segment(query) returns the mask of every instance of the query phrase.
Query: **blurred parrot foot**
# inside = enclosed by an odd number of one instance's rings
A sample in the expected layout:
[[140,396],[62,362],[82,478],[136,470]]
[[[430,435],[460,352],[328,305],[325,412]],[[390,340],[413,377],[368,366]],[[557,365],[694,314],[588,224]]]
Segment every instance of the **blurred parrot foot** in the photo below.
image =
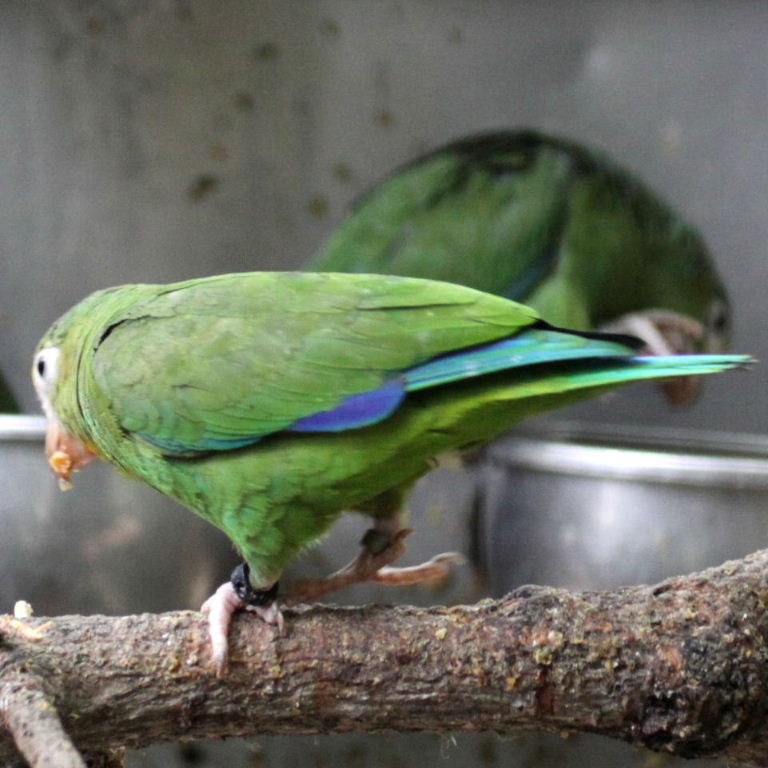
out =
[[464,557],[458,553],[443,553],[420,565],[397,568],[389,566],[406,552],[405,540],[413,531],[407,528],[402,528],[390,536],[386,536],[385,531],[381,527],[368,530],[362,541],[363,550],[354,560],[345,567],[325,578],[317,580],[300,582],[292,589],[286,599],[295,602],[311,600],[357,583],[374,582],[395,586],[402,586],[441,580],[449,575],[451,565],[464,562]]
[[694,353],[699,349],[705,338],[705,329],[702,323],[687,315],[663,309],[652,309],[642,312],[630,313],[600,327],[603,331],[628,334],[638,337],[645,343],[648,353],[655,355],[669,355]]
[[262,618],[266,623],[277,627],[278,633],[282,635],[284,624],[283,616],[276,599],[278,588],[278,581],[266,590],[254,590],[248,579],[249,568],[244,562],[233,570],[230,581],[220,586],[212,596],[206,600],[200,610],[208,616],[208,627],[211,646],[211,661],[219,678],[226,674],[228,654],[228,636],[232,617],[237,611],[248,610],[254,612]]
[[[602,325],[601,329],[609,332],[630,334],[639,338],[644,342],[648,353],[656,356],[694,353],[700,350],[705,340],[706,332],[703,324],[687,315],[662,309],[653,309],[643,312],[629,313],[609,323]],[[698,377],[689,376],[671,378],[659,382],[669,402],[675,406],[691,404],[699,394],[700,385]]]

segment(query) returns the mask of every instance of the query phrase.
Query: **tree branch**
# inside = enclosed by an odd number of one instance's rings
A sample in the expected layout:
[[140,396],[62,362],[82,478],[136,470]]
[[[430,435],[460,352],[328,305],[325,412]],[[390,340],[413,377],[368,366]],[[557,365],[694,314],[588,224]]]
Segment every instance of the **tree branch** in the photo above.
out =
[[[375,607],[341,608],[302,606],[286,611],[286,631],[283,637],[251,615],[239,616],[233,624],[229,676],[220,682],[209,667],[206,628],[200,614],[188,612],[111,618],[101,616],[19,620],[0,618],[0,685],[4,691],[20,673],[45,682],[45,692],[75,744],[82,750],[106,752],[122,746],[141,747],[161,741],[278,733],[320,733],[385,730],[412,731],[547,729],[593,732],[685,757],[723,756],[768,767],[768,550],[708,571],[665,581],[657,586],[578,594],[552,588],[524,587],[503,599],[450,608]],[[10,734],[0,733],[0,760],[16,754]]]
[[20,672],[5,675],[0,684],[0,713],[7,729],[12,736],[19,750],[32,767],[56,765],[60,768],[86,768],[86,764],[77,751],[62,727],[56,710],[42,688],[42,681],[32,675]]

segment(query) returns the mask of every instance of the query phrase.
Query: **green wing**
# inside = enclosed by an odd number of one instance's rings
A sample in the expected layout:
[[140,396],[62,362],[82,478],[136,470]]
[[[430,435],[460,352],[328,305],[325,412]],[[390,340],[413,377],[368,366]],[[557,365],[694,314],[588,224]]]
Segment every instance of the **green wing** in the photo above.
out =
[[455,285],[374,276],[288,273],[248,273],[166,286],[133,306],[105,331],[92,360],[96,384],[106,395],[120,427],[174,453],[190,453],[249,442],[286,428],[302,418],[333,408],[352,395],[374,390],[395,373],[446,352],[505,337],[537,320],[531,309]]

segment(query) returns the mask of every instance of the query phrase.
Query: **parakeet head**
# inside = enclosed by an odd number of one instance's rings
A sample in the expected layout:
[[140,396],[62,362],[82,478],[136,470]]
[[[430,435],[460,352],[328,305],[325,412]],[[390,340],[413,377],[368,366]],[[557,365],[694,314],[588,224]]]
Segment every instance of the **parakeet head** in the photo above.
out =
[[99,327],[94,321],[101,313],[96,312],[105,295],[114,289],[93,293],[71,309],[52,325],[38,344],[34,356],[32,370],[32,380],[47,419],[46,452],[49,464],[58,478],[61,489],[71,488],[71,474],[81,469],[98,456],[86,436],[86,427],[78,402],[78,376],[84,351],[89,347],[94,328]]

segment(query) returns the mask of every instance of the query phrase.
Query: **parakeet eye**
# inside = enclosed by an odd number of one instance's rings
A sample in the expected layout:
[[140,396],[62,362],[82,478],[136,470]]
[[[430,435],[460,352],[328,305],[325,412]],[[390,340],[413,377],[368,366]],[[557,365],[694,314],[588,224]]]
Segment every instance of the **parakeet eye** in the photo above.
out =
[[35,386],[40,396],[49,394],[57,378],[58,374],[60,351],[58,347],[49,347],[38,352],[34,360],[33,373],[33,378]]

